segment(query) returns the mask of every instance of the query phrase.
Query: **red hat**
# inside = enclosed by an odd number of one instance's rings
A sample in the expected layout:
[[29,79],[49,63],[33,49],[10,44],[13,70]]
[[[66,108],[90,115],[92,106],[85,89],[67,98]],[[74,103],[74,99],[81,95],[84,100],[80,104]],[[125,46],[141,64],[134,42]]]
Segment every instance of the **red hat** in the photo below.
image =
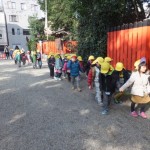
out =
[[77,59],[77,56],[73,56],[71,57]]

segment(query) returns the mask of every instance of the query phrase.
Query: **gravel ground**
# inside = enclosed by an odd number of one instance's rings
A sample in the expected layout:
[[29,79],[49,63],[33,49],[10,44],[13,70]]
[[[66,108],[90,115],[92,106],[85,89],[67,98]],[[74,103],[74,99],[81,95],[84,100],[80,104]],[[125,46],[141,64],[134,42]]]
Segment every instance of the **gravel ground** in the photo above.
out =
[[[12,61],[1,60],[0,65],[0,150],[150,150],[150,119],[149,119],[145,120],[139,117],[137,118],[133,118],[129,115],[130,105],[129,101],[124,102],[122,105],[113,105],[109,115],[103,117],[100,113],[101,107],[97,105],[94,99],[94,92],[88,90],[85,80],[81,81],[83,92],[71,91],[71,85],[66,80],[60,81],[55,81],[49,78],[49,71],[46,65],[41,69],[33,70],[31,66],[28,66],[17,68]],[[150,118],[150,108],[147,112]]]

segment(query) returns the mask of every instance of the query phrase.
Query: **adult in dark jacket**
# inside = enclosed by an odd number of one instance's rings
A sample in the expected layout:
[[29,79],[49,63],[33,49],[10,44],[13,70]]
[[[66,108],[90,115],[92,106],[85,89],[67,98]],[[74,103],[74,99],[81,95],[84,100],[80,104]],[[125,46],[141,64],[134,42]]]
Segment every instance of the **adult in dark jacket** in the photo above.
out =
[[48,66],[50,70],[50,77],[53,78],[54,78],[54,72],[55,60],[54,55],[51,55],[48,59]]
[[79,84],[79,73],[80,71],[83,72],[81,68],[80,69],[80,65],[77,59],[77,56],[72,56],[71,60],[68,62],[67,67],[68,68],[70,69],[71,79],[73,88],[72,86],[73,91],[75,88],[75,79],[77,83],[77,88],[80,93],[81,90]]
[[101,64],[101,71],[99,76],[100,88],[101,92],[103,96],[103,109],[102,114],[104,115],[108,114],[109,108],[110,102],[111,104],[112,95],[115,91],[117,84],[116,78],[113,76],[114,75],[109,73],[110,69],[110,64],[106,62],[105,62]]

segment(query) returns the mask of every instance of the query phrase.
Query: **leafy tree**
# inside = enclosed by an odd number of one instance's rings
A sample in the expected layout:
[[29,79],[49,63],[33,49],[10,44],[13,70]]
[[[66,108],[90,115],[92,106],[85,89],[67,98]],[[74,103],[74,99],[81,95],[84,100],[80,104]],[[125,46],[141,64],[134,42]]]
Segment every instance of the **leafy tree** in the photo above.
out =
[[30,33],[31,37],[27,44],[28,45],[28,49],[32,51],[35,51],[36,49],[36,43],[40,40],[45,40],[46,38],[44,32],[44,20],[42,19],[39,20],[36,16],[32,17],[29,17],[29,25]]
[[[141,21],[145,19],[145,15],[143,5],[144,0],[47,0],[48,6],[48,16],[49,26],[51,26],[53,30],[58,30],[59,28],[63,28],[67,31],[71,32],[73,37],[78,40],[78,53],[87,58],[90,54],[94,54],[95,56],[99,56],[99,55],[103,56],[106,55],[107,43],[106,45],[107,35],[107,30],[109,27],[121,25],[124,23],[131,23],[137,21]],[[38,0],[42,10],[46,9],[45,8],[45,5],[44,0]]]

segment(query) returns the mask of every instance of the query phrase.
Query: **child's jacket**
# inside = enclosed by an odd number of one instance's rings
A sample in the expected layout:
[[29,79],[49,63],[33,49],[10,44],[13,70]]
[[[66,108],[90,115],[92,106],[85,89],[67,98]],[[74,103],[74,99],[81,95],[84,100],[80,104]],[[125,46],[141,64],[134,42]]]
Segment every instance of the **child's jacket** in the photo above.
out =
[[71,69],[70,70],[71,76],[78,77],[76,76],[80,76],[79,75],[80,70],[82,73],[82,68],[81,70],[80,65],[78,61],[73,62],[70,60],[67,65],[67,68]]

